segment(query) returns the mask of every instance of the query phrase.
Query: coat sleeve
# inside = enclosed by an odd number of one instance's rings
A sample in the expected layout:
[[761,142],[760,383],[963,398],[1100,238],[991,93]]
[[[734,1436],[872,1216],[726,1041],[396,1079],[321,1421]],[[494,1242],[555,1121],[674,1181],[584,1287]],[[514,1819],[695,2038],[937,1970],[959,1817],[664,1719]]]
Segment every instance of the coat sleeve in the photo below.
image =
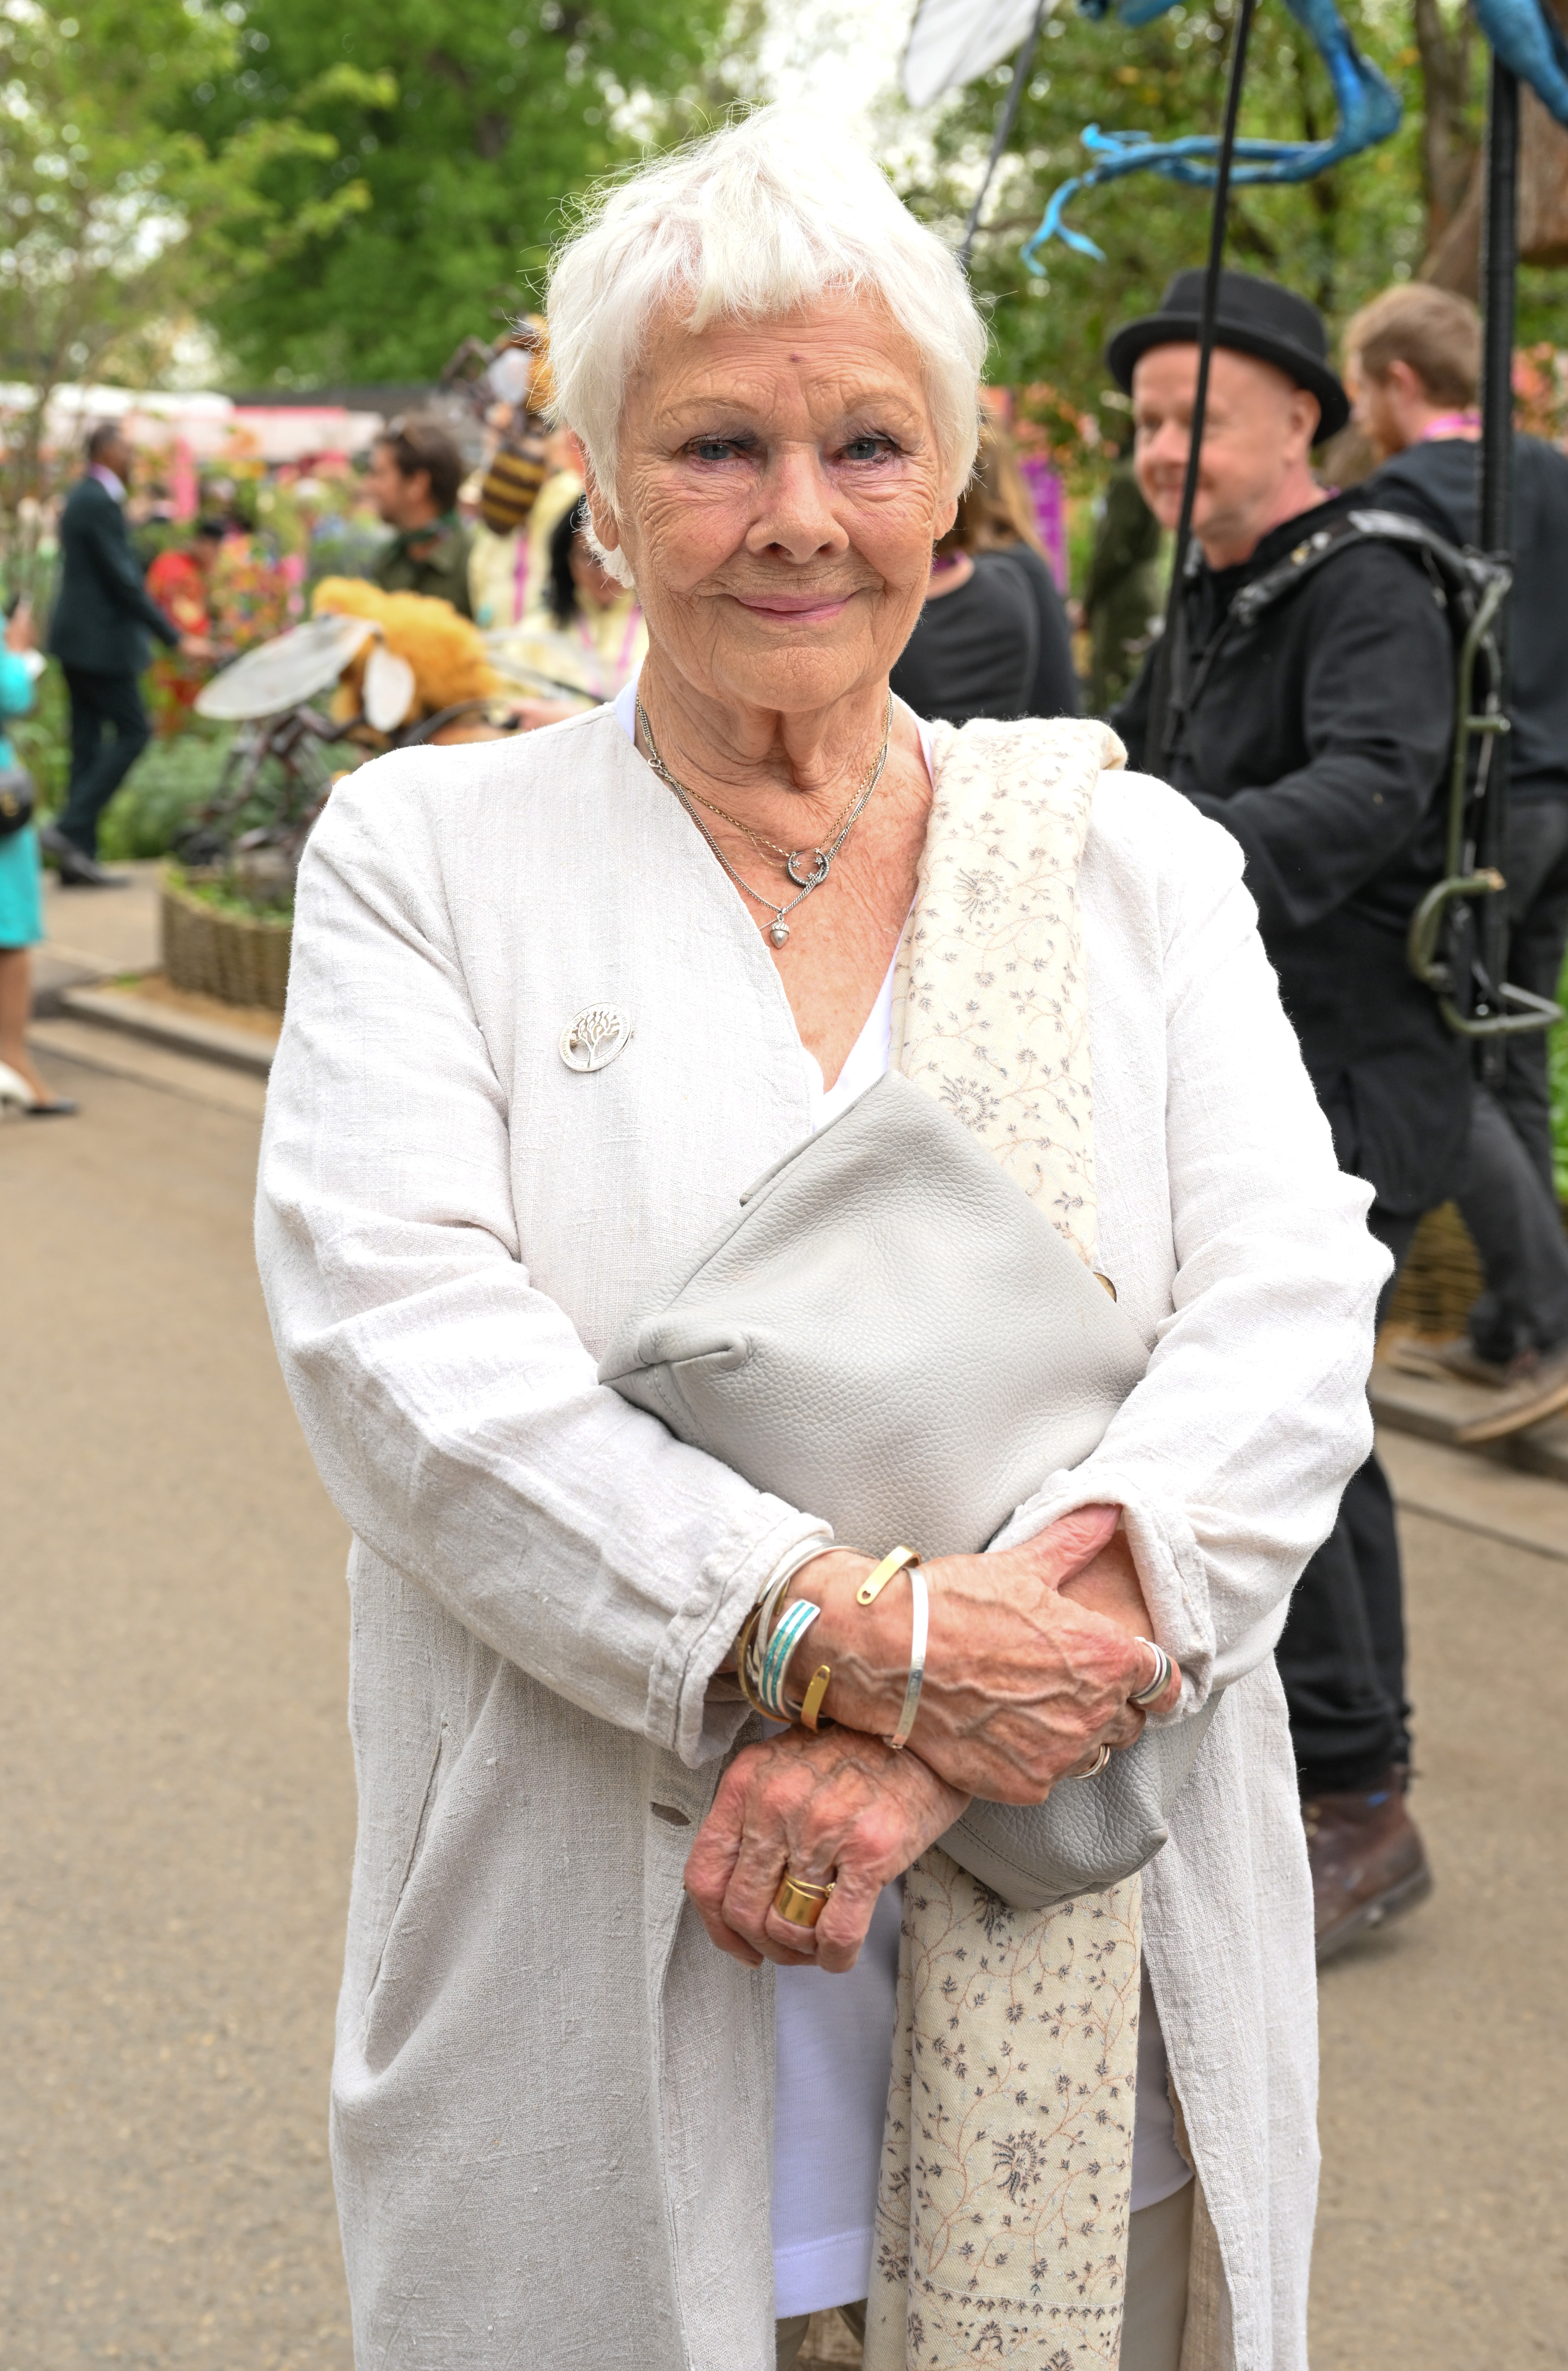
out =
[[256,1239],[261,1278],[284,1374],[325,1486],[354,1533],[489,1646],[565,1699],[697,1764],[729,1746],[745,1708],[706,1705],[705,1690],[760,1589],[789,1553],[830,1527],[763,1494],[597,1382],[595,1361],[559,1306],[533,1285],[512,1198],[506,1106],[470,1002],[447,909],[427,807],[376,790],[364,774],[332,799],[300,867],[286,1024],[272,1076],[261,1163]]
[[1423,573],[1400,552],[1371,546],[1331,561],[1296,599],[1312,603],[1301,699],[1308,762],[1280,780],[1220,798],[1195,789],[1192,804],[1232,833],[1245,850],[1248,881],[1266,931],[1307,929],[1342,906],[1413,840],[1439,789],[1452,736],[1454,665],[1450,636]]
[[1098,861],[1131,867],[1158,849],[1157,913],[1166,1024],[1166,1132],[1144,1155],[1167,1169],[1177,1275],[1147,1371],[1086,1463],[1052,1478],[993,1543],[1010,1546],[1082,1505],[1121,1504],[1157,1637],[1185,1673],[1179,1718],[1272,1653],[1295,1579],[1332,1526],[1343,1486],[1373,1445],[1366,1394],[1377,1295],[1391,1263],[1364,1223],[1372,1188],[1342,1172],[1261,946],[1237,851],[1160,784],[1121,781],[1112,792],[1123,822]]
[[84,552],[109,602],[172,647],[179,641],[179,630],[148,594],[122,516],[107,493],[104,502],[87,511],[80,524]]

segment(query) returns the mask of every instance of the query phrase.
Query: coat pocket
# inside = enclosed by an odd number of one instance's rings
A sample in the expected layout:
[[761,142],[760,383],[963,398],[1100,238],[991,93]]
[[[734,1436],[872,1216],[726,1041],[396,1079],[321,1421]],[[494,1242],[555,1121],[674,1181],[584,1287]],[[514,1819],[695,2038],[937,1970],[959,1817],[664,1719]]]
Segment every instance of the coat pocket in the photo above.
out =
[[447,1735],[447,1723],[443,1718],[437,1729],[413,1833],[366,1991],[363,2015],[366,2033],[371,2021],[385,1963],[388,1946],[421,1857],[440,1788],[440,1770]]

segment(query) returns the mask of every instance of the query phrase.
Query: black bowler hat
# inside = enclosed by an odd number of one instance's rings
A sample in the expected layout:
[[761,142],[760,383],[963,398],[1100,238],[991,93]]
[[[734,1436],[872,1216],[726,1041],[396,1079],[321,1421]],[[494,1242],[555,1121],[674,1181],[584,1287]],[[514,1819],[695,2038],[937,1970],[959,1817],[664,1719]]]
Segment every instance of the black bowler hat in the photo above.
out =
[[[1310,302],[1274,283],[1227,269],[1221,273],[1214,343],[1270,362],[1319,401],[1320,416],[1315,445],[1337,434],[1349,421],[1352,410],[1345,389],[1328,362],[1328,339],[1322,317]],[[1107,349],[1107,364],[1121,390],[1131,392],[1133,366],[1145,353],[1161,345],[1199,341],[1205,272],[1189,269],[1170,281],[1157,313],[1130,322],[1113,333]]]

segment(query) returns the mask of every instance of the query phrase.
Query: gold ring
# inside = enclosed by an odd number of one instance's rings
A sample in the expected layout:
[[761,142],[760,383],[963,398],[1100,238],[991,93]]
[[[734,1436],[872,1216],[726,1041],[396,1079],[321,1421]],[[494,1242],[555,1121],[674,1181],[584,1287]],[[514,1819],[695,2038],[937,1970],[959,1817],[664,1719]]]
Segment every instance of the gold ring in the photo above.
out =
[[1110,1757],[1110,1749],[1108,1743],[1101,1741],[1095,1759],[1089,1769],[1065,1774],[1070,1776],[1081,1780],[1095,1778],[1107,1764]]
[[798,1879],[786,1871],[774,1897],[773,1907],[780,1916],[788,1923],[808,1928],[815,1927],[834,1889],[834,1879],[823,1885]]

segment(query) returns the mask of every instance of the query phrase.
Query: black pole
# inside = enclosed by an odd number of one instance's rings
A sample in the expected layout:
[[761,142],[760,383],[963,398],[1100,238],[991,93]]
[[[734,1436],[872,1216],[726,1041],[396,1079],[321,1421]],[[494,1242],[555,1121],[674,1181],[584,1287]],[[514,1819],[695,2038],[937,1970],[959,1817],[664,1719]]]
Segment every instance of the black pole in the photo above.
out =
[[1229,190],[1248,46],[1256,0],[1238,0],[1222,135],[1217,160],[1200,331],[1198,370],[1191,427],[1191,443],[1177,533],[1164,630],[1156,651],[1144,762],[1151,771],[1159,771],[1167,755],[1166,739],[1172,664],[1198,480],[1225,237]]
[[994,134],[985,173],[970,210],[958,255],[959,265],[967,272],[981,215],[998,164],[1016,122],[1026,82],[1051,0],[1039,0],[1030,29],[1018,53],[1008,96]]
[[[1493,53],[1487,133],[1482,266],[1483,334],[1480,516],[1480,542],[1487,552],[1506,556],[1513,544],[1514,411],[1512,365],[1516,319],[1519,86],[1516,75]],[[1476,855],[1478,869],[1495,869],[1505,875],[1508,851],[1509,735],[1499,733],[1492,740],[1486,793],[1481,815]],[[1493,990],[1500,989],[1506,971],[1508,932],[1506,895],[1496,893],[1481,901],[1481,952],[1483,971]],[[1495,629],[1504,674],[1503,705],[1508,708],[1508,601],[1504,601]],[[1482,1076],[1491,1079],[1502,1069],[1504,1040],[1483,1041]]]

